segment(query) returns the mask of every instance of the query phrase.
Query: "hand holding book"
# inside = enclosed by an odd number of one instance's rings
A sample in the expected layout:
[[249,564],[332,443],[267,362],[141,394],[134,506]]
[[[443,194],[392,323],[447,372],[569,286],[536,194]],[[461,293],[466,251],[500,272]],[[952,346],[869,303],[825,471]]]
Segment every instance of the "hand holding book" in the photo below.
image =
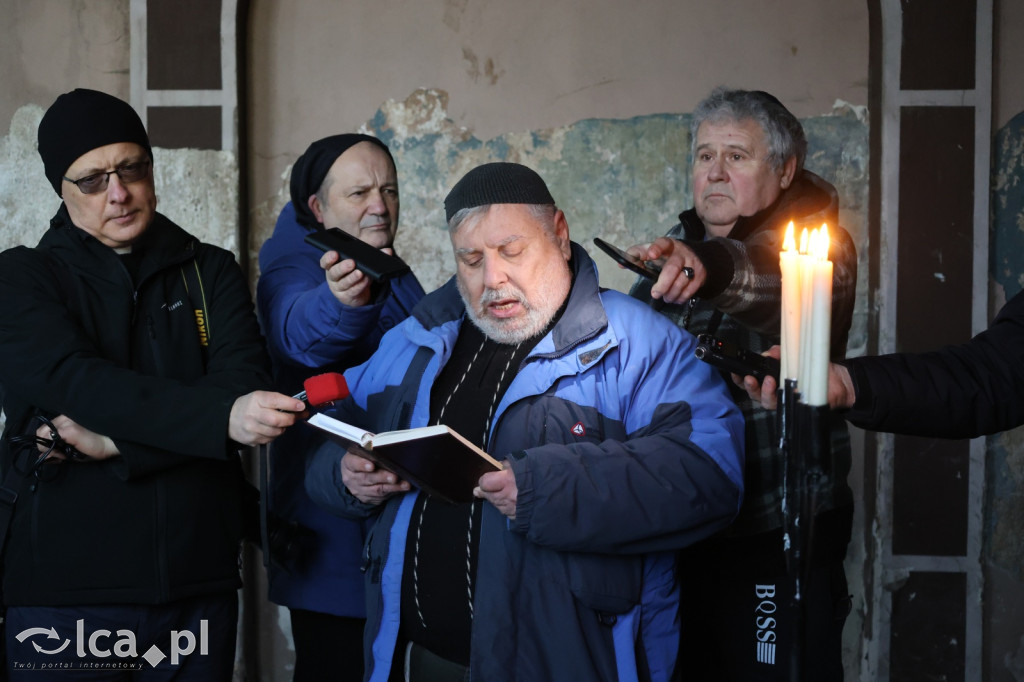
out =
[[342,480],[347,490],[364,504],[379,505],[395,494],[407,492],[411,487],[410,483],[400,478],[394,473],[378,466],[369,457],[369,453],[359,446],[351,445],[341,461]]
[[[471,502],[474,498],[474,490],[483,474],[502,470],[502,464],[446,425],[436,425],[375,434],[320,413],[310,418],[308,424],[321,430],[331,439],[345,447],[347,451],[342,463],[344,482],[345,458],[349,458],[348,465],[355,467],[354,475],[361,467],[364,474],[372,474],[363,464],[353,462],[352,458],[367,459],[430,494],[453,503]],[[370,478],[384,491],[390,483],[380,476]],[[381,491],[368,496],[380,500]],[[353,480],[356,485],[368,482]],[[388,495],[400,490],[394,487]],[[350,487],[349,491],[355,495],[356,491]]]
[[498,472],[493,472],[482,474],[478,486],[472,491],[475,497],[487,500],[504,515],[510,519],[515,520],[518,489],[513,471],[507,467]]

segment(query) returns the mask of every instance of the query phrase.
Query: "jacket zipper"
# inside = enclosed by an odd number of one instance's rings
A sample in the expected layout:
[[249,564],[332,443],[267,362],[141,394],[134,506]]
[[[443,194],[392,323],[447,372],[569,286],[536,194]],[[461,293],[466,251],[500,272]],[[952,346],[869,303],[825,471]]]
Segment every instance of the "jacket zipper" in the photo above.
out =
[[156,324],[151,314],[146,313],[146,321],[154,362],[158,372],[158,376],[165,376],[166,374],[159,343],[157,341]]

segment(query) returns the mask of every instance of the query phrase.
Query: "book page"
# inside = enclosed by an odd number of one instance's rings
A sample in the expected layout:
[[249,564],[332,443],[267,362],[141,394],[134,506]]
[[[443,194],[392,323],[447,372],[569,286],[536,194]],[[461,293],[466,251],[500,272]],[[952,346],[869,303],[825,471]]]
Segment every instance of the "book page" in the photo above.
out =
[[383,445],[402,442],[419,438],[435,436],[443,434],[448,431],[448,427],[441,425],[430,426],[384,432],[382,433],[373,435],[370,441],[374,446]]
[[310,417],[308,422],[312,425],[339,436],[353,443],[365,448],[374,436],[372,433],[360,428],[336,419],[317,413]]

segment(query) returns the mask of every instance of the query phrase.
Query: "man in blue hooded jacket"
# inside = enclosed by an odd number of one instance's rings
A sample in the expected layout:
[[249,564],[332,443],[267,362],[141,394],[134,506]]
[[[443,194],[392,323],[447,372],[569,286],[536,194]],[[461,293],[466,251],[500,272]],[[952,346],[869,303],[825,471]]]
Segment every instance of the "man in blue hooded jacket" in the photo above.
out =
[[[273,234],[263,245],[259,257],[261,273],[256,290],[260,316],[272,360],[277,387],[294,395],[310,375],[341,370],[364,362],[376,349],[384,332],[406,317],[425,292],[411,272],[378,284],[358,270],[353,259],[342,259],[336,251],[324,253],[304,239],[313,232],[336,227],[378,249],[391,252],[399,221],[399,189],[395,163],[387,146],[375,137],[359,134],[340,134],[314,141],[293,165],[290,182],[291,201],[282,209]],[[336,681],[361,679],[361,649],[364,601],[360,554],[364,538],[362,523],[338,519],[317,508],[308,498],[303,487],[307,455],[317,444],[311,431],[291,429],[271,447],[273,470],[268,503],[275,521],[268,550],[274,558],[269,562],[270,601],[289,607],[296,654],[294,682],[319,681],[330,675]]]
[[720,530],[736,515],[742,494],[742,419],[718,376],[693,356],[694,339],[634,299],[598,287],[595,266],[582,248],[569,240],[568,224],[539,175],[520,164],[493,163],[472,170],[450,191],[445,204],[457,269],[456,277],[424,299],[410,317],[386,335],[370,361],[345,373],[353,394],[336,408],[338,418],[375,432],[444,423],[506,463],[504,469],[480,477],[473,502],[453,505],[412,489],[409,483],[372,464],[359,449],[326,444],[315,455],[305,480],[315,502],[349,518],[373,520],[365,556],[368,616],[365,637],[367,680],[452,680],[668,680],[673,673],[678,643],[678,588],[674,576],[674,550]]

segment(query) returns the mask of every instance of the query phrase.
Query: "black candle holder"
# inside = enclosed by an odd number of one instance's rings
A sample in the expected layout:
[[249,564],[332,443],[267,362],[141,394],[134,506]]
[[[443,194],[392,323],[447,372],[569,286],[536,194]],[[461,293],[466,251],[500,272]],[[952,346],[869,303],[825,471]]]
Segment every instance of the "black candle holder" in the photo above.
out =
[[788,574],[793,580],[793,601],[791,608],[795,623],[793,646],[791,653],[791,679],[797,682],[804,680],[803,667],[806,636],[807,608],[805,596],[813,553],[814,524],[820,501],[821,487],[828,472],[831,458],[830,413],[828,405],[817,406],[801,403],[797,383],[794,379],[786,379],[778,394],[777,423],[779,438],[779,454],[782,459],[784,474],[784,487],[782,499],[784,552]]

